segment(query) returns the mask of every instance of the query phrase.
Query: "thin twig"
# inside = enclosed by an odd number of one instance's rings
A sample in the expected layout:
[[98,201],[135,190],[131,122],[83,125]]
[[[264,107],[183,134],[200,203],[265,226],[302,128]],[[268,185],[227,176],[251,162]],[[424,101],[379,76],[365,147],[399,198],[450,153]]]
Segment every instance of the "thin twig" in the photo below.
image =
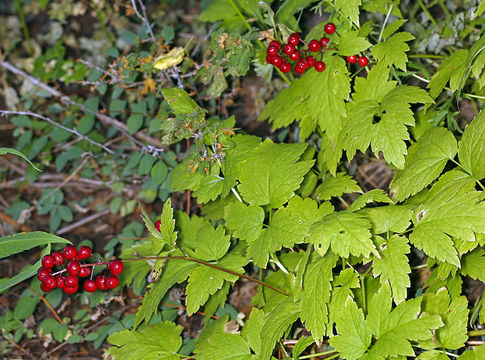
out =
[[0,110],[0,114],[5,116],[8,115],[20,115],[36,117],[64,130],[75,135],[76,136],[81,139],[89,142],[92,144],[101,148],[110,154],[113,155],[115,152],[102,144],[101,144],[78,132],[77,130],[71,129],[63,125],[62,125],[47,117],[36,113],[30,112],[18,111],[14,111]]
[[53,96],[59,99],[62,103],[75,106],[79,108],[86,113],[92,114],[103,123],[114,127],[120,131],[124,136],[134,143],[143,146],[143,144],[139,140],[144,141],[159,148],[163,151],[164,146],[160,141],[149,136],[142,132],[138,132],[133,136],[129,133],[127,125],[111,117],[92,110],[83,105],[72,100],[67,96],[39,80],[33,77],[9,63],[0,59],[0,66],[15,74],[28,80],[36,86],[44,90]]
[[69,232],[92,221],[98,218],[109,214],[110,213],[109,209],[107,209],[103,211],[84,218],[81,220],[67,226],[58,230],[55,235],[61,235]]
[[140,13],[137,7],[135,0],[131,0],[132,6],[138,18],[145,24],[147,28],[152,42],[156,44],[156,39],[153,32],[147,17],[146,9],[142,1],[143,0],[138,0],[138,4],[139,3],[143,13],[143,17]]

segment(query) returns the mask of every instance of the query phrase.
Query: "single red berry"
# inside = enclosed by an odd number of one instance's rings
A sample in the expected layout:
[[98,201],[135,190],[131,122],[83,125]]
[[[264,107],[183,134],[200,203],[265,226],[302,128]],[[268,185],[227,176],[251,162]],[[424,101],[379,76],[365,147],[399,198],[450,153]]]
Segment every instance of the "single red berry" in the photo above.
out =
[[300,52],[295,52],[291,54],[290,53],[289,58],[293,61],[297,61],[300,57]]
[[280,64],[279,68],[283,73],[287,73],[291,71],[291,65],[289,63],[285,62],[281,63],[283,64]]
[[281,45],[278,41],[274,40],[270,42],[268,47],[276,47],[278,51],[281,49]]
[[347,62],[351,64],[355,64],[357,61],[357,56],[355,55],[350,55],[352,56],[347,56],[346,58]]
[[368,60],[367,57],[363,56],[362,56],[358,58],[358,62],[360,66],[364,67],[368,64]]
[[294,46],[298,45],[298,44],[300,40],[300,36],[296,33],[292,33],[289,37],[287,42],[292,45]]
[[65,277],[65,287],[71,287],[69,288],[75,287],[78,285],[79,281],[77,276],[69,275]]
[[51,255],[45,255],[42,259],[42,267],[47,268],[52,268],[54,265],[54,257]]
[[333,23],[329,22],[331,23],[326,24],[324,28],[324,31],[328,34],[333,34],[335,32],[336,28],[336,27]]
[[[283,62],[283,59],[279,56],[277,55],[273,57],[272,62],[273,65],[278,66]],[[160,224],[159,227],[157,228],[160,228]],[[159,229],[158,231],[160,231]]]
[[73,294],[77,292],[79,288],[79,286],[77,285],[73,287],[69,287],[65,286],[63,289],[64,292],[69,294]]
[[291,44],[286,44],[283,49],[283,52],[289,55],[293,54],[295,51],[295,47]]
[[[161,229],[161,220],[158,220],[155,224],[155,227],[160,233]],[[274,60],[275,56],[271,56],[271,58],[269,61],[267,56],[267,62],[273,64],[274,66]]]
[[71,275],[78,275],[80,272],[81,267],[79,262],[76,260],[73,260],[69,261],[66,267],[67,272]]
[[297,66],[296,65],[294,69],[296,73],[301,74],[305,72],[305,69],[301,67]]
[[[266,58],[266,62],[271,64],[272,62],[273,56],[269,55],[267,55]],[[155,225],[156,227],[156,224]]]
[[51,275],[47,275],[42,281],[42,282],[46,288],[51,289],[55,288],[57,283],[55,278]]
[[84,289],[88,292],[95,292],[97,290],[97,286],[95,281],[91,280],[86,280],[84,283]]
[[314,60],[313,56],[307,56],[306,61],[307,59],[307,63],[309,67],[313,67],[315,64],[315,58]]
[[40,281],[44,281],[43,280],[46,276],[50,275],[51,271],[51,269],[47,269],[42,267],[38,269],[38,274],[37,276]]
[[314,39],[308,43],[308,47],[312,52],[316,52],[320,50],[320,42]]
[[56,252],[52,253],[52,255],[54,258],[54,264],[58,266],[62,266],[64,264],[64,260],[65,260],[63,256],[60,252]]
[[115,260],[109,264],[109,269],[112,274],[116,276],[120,275],[122,272],[124,268],[123,262],[119,260]]
[[299,59],[296,66],[302,68],[304,70],[306,70],[309,66],[308,62],[306,58],[301,58],[303,59]]
[[324,71],[326,66],[325,65],[322,61],[316,61],[315,64],[315,69],[319,72],[320,72]]
[[102,275],[100,275],[96,277],[96,282],[98,289],[102,290],[106,290],[107,288],[105,280],[106,280],[106,276]]
[[86,246],[81,246],[78,251],[77,257],[81,260],[87,259],[92,253],[92,249]]
[[119,279],[115,276],[108,276],[107,278],[106,276],[105,282],[106,286],[108,289],[112,289],[116,288],[119,284]]
[[43,284],[45,283],[41,283],[40,287],[43,292],[48,292],[52,290],[53,289],[48,288]]
[[73,246],[66,246],[63,251],[63,255],[65,259],[70,260],[74,259],[76,257],[77,253],[77,251],[75,247]]
[[64,288],[65,284],[65,277],[62,275],[60,274],[56,276],[56,286],[59,288]]
[[89,276],[89,275],[91,271],[89,267],[86,267],[84,266],[80,268],[79,277],[85,277]]
[[330,39],[326,37],[322,37],[320,40],[320,44],[322,48],[326,48],[328,43],[330,40]]
[[272,46],[270,46],[267,50],[267,54],[273,56],[277,54],[278,53],[278,49],[276,47]]

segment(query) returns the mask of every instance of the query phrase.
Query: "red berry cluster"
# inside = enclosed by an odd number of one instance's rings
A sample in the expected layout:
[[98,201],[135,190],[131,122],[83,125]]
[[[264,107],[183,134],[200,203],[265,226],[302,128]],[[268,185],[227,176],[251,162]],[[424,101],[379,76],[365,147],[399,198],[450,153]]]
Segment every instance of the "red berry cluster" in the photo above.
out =
[[[315,70],[319,72],[325,70],[325,62],[315,59],[319,52],[320,58],[330,39],[325,36],[319,39],[312,39],[307,45],[307,49],[303,48],[306,44],[301,40],[300,35],[293,33],[288,38],[287,43],[283,46],[277,41],[271,41],[267,49],[266,61],[271,64],[277,67],[284,73],[290,72],[292,68],[291,61],[293,64],[293,68],[296,73],[301,74],[311,67],[315,67]],[[355,55],[347,57],[347,61],[352,64],[358,61],[361,66],[366,66],[369,60],[364,56],[358,58]],[[336,26],[332,23],[327,23],[324,28],[325,33],[330,35],[335,32]],[[300,45],[301,42],[304,46]]]
[[[71,294],[76,293],[79,289],[79,278],[86,278],[91,275],[90,279],[85,280],[83,286],[87,292],[93,292],[98,289],[103,290],[116,288],[119,284],[119,280],[117,276],[122,273],[124,266],[120,260],[104,263],[100,262],[88,264],[83,264],[82,261],[88,259],[92,254],[92,249],[86,246],[81,246],[78,251],[74,246],[66,246],[62,252],[53,252],[52,254],[46,255],[42,258],[42,266],[38,271],[38,278],[41,282],[41,291],[48,292],[56,288],[62,288],[65,293]],[[92,271],[96,265],[103,265],[105,264],[112,275],[98,275],[93,281],[93,275]],[[52,272],[56,269],[58,271]]]

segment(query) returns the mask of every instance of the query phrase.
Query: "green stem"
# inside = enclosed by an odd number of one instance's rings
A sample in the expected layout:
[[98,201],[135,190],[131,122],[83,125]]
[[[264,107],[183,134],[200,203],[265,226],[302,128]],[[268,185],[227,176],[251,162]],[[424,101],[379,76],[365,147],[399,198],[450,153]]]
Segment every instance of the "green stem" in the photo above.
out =
[[[298,357],[298,360],[308,359],[313,357],[322,356],[330,354],[337,353],[337,351],[335,350],[330,350],[328,351],[306,355]],[[329,359],[331,358],[326,358]]]
[[366,313],[367,315],[367,306],[365,288],[365,276],[360,276],[361,285],[362,293],[362,303],[363,307],[362,309],[365,315]]
[[438,26],[437,22],[436,21],[432,15],[430,13],[426,7],[422,0],[418,0],[418,2],[422,9],[427,15],[432,23],[436,26]]
[[30,56],[33,56],[33,49],[31,44],[31,40],[27,24],[24,15],[23,9],[20,0],[14,0],[17,10],[21,24],[24,36],[26,41]]
[[429,54],[412,54],[407,56],[410,58],[425,58],[440,59],[445,58],[445,56]]
[[467,334],[469,337],[484,336],[485,336],[485,329],[480,329],[482,330],[473,330],[468,332]]
[[451,17],[451,14],[447,8],[446,3],[445,5],[443,0],[439,0],[440,5],[442,9],[448,18]]
[[378,39],[378,44],[381,41],[384,29],[385,29],[385,27],[390,15],[393,8],[393,5],[391,5],[389,9],[387,14],[381,27],[381,30]]

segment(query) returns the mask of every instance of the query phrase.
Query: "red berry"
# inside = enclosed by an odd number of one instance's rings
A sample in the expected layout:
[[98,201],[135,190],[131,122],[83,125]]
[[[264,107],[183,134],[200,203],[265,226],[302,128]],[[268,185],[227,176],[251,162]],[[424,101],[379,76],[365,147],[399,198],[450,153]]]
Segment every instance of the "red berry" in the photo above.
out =
[[47,269],[42,267],[38,269],[38,276],[37,276],[40,281],[44,281],[43,280],[46,276],[50,275],[51,271],[51,269]]
[[298,44],[300,40],[300,36],[296,33],[292,33],[289,37],[288,40],[288,44],[290,44],[294,46],[298,45]]
[[335,32],[336,28],[336,27],[333,23],[329,23],[325,25],[324,30],[327,34],[333,34]]
[[294,69],[296,73],[301,74],[305,72],[305,69],[301,67],[298,66],[297,65]]
[[326,48],[328,43],[330,40],[330,39],[326,37],[322,37],[320,40],[320,44],[322,48]]
[[368,60],[367,57],[363,56],[362,56],[358,58],[358,62],[360,66],[364,67],[368,64]]
[[83,268],[82,266],[79,273],[79,277],[85,277],[89,276],[89,275],[91,271],[89,267],[87,267],[83,266]]
[[80,260],[86,259],[91,255],[92,251],[92,249],[86,246],[81,246],[79,249],[77,256]]
[[47,275],[42,281],[42,283],[46,288],[51,289],[55,288],[57,283],[55,278],[51,275]]
[[96,277],[96,282],[98,289],[102,290],[106,290],[107,289],[106,282],[105,283],[106,277],[104,275],[100,275]]
[[65,277],[65,287],[71,287],[69,288],[75,287],[78,285],[79,281],[77,276],[69,275]]
[[52,290],[53,289],[47,288],[42,282],[40,286],[40,287],[43,292],[48,292]]
[[353,56],[347,56],[346,58],[347,62],[351,64],[355,64],[357,61],[357,56],[355,55],[351,55]]
[[316,61],[315,64],[315,69],[319,72],[323,72],[321,71],[325,70],[325,64],[321,61]]
[[273,56],[272,63],[273,65],[278,66],[282,63],[283,59],[280,56],[276,55],[277,56]]
[[314,60],[313,56],[309,56],[306,58],[307,62],[307,63],[309,67],[313,67],[315,64],[315,58]]
[[[161,229],[161,220],[158,220],[155,224],[155,227],[160,233]],[[269,61],[267,56],[267,62],[273,64],[274,59],[274,55],[273,57],[272,55]]]
[[272,46],[270,46],[267,50],[267,54],[270,55],[274,56],[275,55],[278,53],[278,49],[276,47]]
[[[267,55],[266,58],[266,62],[271,64],[272,62],[273,56],[269,55]],[[156,224],[155,225],[156,227]]]
[[295,47],[291,44],[286,44],[283,49],[283,52],[289,55],[293,54],[295,51]]
[[268,47],[276,47],[278,51],[281,49],[281,44],[277,41],[274,40],[270,42]]
[[42,267],[47,268],[52,268],[54,265],[54,257],[51,255],[45,255],[42,259]]
[[289,63],[285,62],[281,63],[283,64],[280,64],[279,68],[283,73],[287,73],[291,71],[291,65]]
[[97,290],[97,286],[95,281],[91,280],[86,280],[84,283],[84,289],[88,292],[95,292]]
[[115,260],[109,264],[109,269],[112,274],[116,276],[120,275],[122,272],[124,268],[123,262],[122,262],[119,260]]
[[74,246],[66,246],[63,251],[63,255],[65,259],[70,260],[74,259],[76,257],[77,253],[77,251]]
[[296,61],[300,58],[300,54],[299,52],[295,52],[291,54],[290,53],[289,57],[292,61]]
[[308,45],[309,50],[316,52],[320,50],[320,42],[314,39],[310,41]]
[[65,277],[60,274],[56,276],[56,286],[59,288],[64,288],[65,284]]
[[55,252],[51,254],[54,258],[54,264],[58,266],[62,266],[64,262],[64,258],[63,255],[59,252]]
[[66,267],[67,272],[71,275],[78,275],[80,272],[81,267],[79,262],[76,260],[73,260],[69,261]]
[[306,70],[309,66],[308,62],[306,58],[301,58],[303,59],[299,59],[296,66],[302,68],[304,70]]
[[63,289],[64,292],[69,294],[73,294],[77,292],[79,288],[79,286],[77,285],[73,287],[69,287],[65,286]]
[[115,276],[108,276],[107,278],[106,276],[105,282],[106,286],[108,289],[112,289],[116,288],[119,284],[119,279]]

